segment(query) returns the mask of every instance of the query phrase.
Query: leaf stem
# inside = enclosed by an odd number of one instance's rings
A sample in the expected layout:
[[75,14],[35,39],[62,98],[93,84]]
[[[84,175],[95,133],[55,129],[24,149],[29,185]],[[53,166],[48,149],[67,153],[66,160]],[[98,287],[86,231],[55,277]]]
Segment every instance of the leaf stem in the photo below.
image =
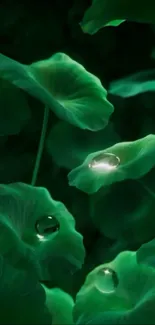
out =
[[38,150],[35,165],[33,172],[31,184],[33,186],[35,186],[37,178],[40,165],[42,155],[44,147],[44,145],[46,134],[48,121],[49,113],[49,107],[45,106],[44,110],[44,114],[42,128]]

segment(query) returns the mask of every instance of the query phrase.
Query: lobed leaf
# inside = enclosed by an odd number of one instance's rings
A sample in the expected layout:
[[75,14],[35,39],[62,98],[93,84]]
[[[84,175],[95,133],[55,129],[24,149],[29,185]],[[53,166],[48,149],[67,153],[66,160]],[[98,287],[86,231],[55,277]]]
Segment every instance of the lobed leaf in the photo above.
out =
[[[0,224],[2,229],[0,239],[0,253],[13,265],[21,269],[25,269],[29,266],[31,270],[35,269],[40,280],[49,280],[57,278],[61,283],[61,276],[71,276],[71,274],[81,267],[84,261],[85,250],[84,249],[82,236],[75,230],[75,222],[73,217],[66,208],[63,203],[53,200],[47,190],[41,187],[35,187],[22,183],[13,183],[8,185],[0,185]],[[58,271],[54,271],[58,268]]]
[[71,171],[68,175],[69,185],[74,186],[83,191],[90,194],[97,192],[101,187],[113,184],[113,183],[122,181],[126,179],[136,179],[140,178],[150,171],[154,167],[155,163],[155,157],[154,153],[155,147],[155,135],[153,134],[132,142],[124,142],[118,143],[113,146],[102,151],[97,152],[89,154],[85,160],[82,164]]
[[155,322],[155,311],[153,307],[155,299],[155,291],[154,287],[155,275],[155,269],[143,264],[138,264],[136,258],[136,253],[134,252],[126,251],[119,254],[113,261],[99,266],[89,273],[84,284],[77,295],[73,315],[76,324],[147,324],[145,323],[152,324]]
[[107,99],[107,92],[97,77],[90,73],[80,64],[73,60],[67,55],[63,53],[57,53],[48,59],[36,62],[29,65],[24,65],[1,54],[0,55],[0,77],[10,82],[17,87],[23,89],[31,95],[42,101],[45,105],[49,106],[52,111],[60,118],[70,123],[83,129],[95,130],[100,130],[106,126],[110,117],[114,110],[113,106]]

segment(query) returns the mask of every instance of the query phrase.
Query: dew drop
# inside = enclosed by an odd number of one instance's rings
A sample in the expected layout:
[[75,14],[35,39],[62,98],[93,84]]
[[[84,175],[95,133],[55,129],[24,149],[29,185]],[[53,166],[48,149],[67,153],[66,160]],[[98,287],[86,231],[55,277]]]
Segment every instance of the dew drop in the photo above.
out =
[[103,152],[92,159],[92,160],[89,164],[89,168],[98,170],[102,170],[109,171],[114,169],[117,168],[120,163],[120,158],[115,155],[111,153],[107,153]]
[[119,282],[118,279],[116,272],[111,269],[111,268],[106,267],[101,269],[97,272],[95,282],[97,289],[103,293],[110,293],[114,292],[117,287]]
[[60,226],[59,222],[58,221],[54,216],[48,216],[50,215],[46,216],[45,216],[38,220],[35,227],[36,227],[36,231],[40,239],[45,236],[49,234],[51,234],[59,230]]

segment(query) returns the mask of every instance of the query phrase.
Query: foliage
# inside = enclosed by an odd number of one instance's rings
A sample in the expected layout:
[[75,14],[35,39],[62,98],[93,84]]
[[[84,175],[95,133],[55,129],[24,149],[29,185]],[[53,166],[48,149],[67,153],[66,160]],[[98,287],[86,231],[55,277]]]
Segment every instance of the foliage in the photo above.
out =
[[44,2],[35,6],[26,2],[13,4],[8,2],[1,5],[0,18],[1,51],[0,56],[0,148],[1,152],[0,173],[0,324],[67,324],[155,324],[155,319],[155,223],[154,219],[155,201],[155,111],[155,63],[153,54],[155,46],[154,36],[155,4],[153,0],[144,1],[136,0],[95,0],[91,2],[86,0],[58,0],[48,4]]

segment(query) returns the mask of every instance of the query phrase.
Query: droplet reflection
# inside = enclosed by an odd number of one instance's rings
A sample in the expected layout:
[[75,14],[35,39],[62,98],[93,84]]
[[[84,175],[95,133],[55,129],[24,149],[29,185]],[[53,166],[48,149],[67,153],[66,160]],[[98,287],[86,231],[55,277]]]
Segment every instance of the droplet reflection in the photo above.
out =
[[38,220],[36,224],[36,229],[37,235],[40,240],[42,240],[46,235],[51,234],[59,230],[60,226],[60,225],[57,219],[53,216],[45,216]]
[[105,153],[103,152],[92,159],[92,160],[89,164],[89,168],[93,169],[109,171],[114,169],[117,168],[120,163],[120,158],[115,155],[111,153]]
[[111,269],[111,268],[106,267],[101,269],[100,269],[96,275],[95,283],[98,290],[104,293],[110,293],[114,292],[119,283],[118,278],[116,272]]

